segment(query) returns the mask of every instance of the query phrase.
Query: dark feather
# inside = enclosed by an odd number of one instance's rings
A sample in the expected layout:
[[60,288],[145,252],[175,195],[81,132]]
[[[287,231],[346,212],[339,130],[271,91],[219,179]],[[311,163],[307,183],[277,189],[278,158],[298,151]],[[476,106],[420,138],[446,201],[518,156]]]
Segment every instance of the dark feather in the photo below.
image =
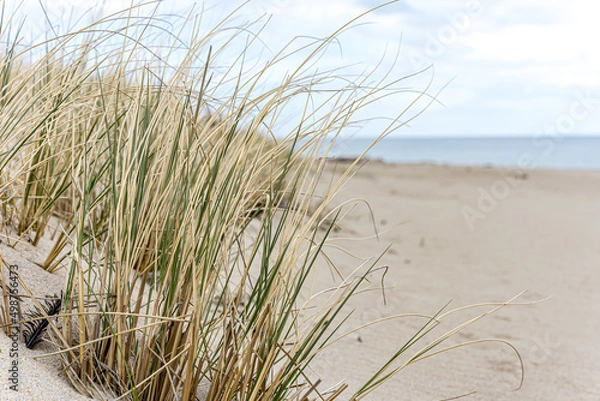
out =
[[60,312],[62,305],[62,291],[60,296],[55,294],[53,298],[44,300],[42,307],[43,311],[36,307],[32,310],[25,313],[27,322],[24,322],[23,336],[27,348],[32,349],[40,342],[43,340],[43,336],[49,323],[46,316],[50,317],[56,315]]

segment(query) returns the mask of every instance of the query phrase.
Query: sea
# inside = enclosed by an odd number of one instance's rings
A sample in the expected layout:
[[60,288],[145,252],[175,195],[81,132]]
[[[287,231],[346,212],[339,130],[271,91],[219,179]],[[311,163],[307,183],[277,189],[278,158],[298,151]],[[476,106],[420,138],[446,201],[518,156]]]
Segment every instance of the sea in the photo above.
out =
[[[392,163],[430,163],[444,165],[488,166],[530,168],[596,170],[600,170],[600,136],[572,136],[566,137],[533,135],[517,137],[384,137],[367,152],[365,157]],[[373,139],[365,138],[341,138],[336,140],[329,155],[338,158],[353,158],[359,155],[373,143]]]

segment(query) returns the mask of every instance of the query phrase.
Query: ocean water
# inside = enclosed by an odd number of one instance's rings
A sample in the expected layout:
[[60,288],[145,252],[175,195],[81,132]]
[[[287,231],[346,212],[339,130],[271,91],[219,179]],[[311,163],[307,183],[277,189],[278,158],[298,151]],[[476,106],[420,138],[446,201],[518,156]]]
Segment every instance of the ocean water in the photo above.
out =
[[[433,138],[429,137],[419,138],[384,138],[367,153],[368,158],[397,163],[426,163],[460,165],[533,168],[572,169],[580,169],[595,170],[600,169],[600,137],[564,137],[560,138],[545,136],[531,137],[503,137]],[[333,146],[330,156],[341,157],[356,157],[372,143],[372,139],[356,138],[339,138]]]

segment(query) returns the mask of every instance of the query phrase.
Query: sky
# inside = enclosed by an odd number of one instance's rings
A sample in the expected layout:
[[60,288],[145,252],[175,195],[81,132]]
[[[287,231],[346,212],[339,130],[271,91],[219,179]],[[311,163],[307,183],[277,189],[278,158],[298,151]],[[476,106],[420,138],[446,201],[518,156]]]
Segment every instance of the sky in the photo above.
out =
[[[542,135],[559,136],[600,134],[600,51],[594,39],[600,37],[600,26],[597,22],[599,4],[586,0],[406,0],[392,3],[371,12],[338,36],[335,44],[318,61],[322,68],[348,67],[351,73],[372,70],[385,53],[382,69],[391,68],[394,76],[399,77],[433,66],[420,76],[403,84],[412,90],[421,91],[429,85],[428,92],[437,98],[420,116],[395,134],[407,136],[457,136]],[[250,0],[236,16],[241,20],[269,19],[260,36],[266,48],[273,52],[297,36],[326,37],[349,20],[384,2],[375,0]],[[19,11],[28,21],[27,29],[39,34],[42,18],[40,3],[44,4],[49,18],[66,26],[83,14],[89,17],[92,4],[100,4],[93,12],[98,16],[126,7],[130,1],[52,0],[8,0],[9,7],[21,4]],[[192,6],[204,11],[206,21],[217,21],[242,2],[236,0],[220,1],[164,0],[160,7],[165,12],[181,15]],[[369,112],[390,119],[400,112],[408,100],[393,97],[379,102]],[[377,134],[377,126],[367,126],[354,135],[372,136]],[[293,68],[293,59],[281,68]]]

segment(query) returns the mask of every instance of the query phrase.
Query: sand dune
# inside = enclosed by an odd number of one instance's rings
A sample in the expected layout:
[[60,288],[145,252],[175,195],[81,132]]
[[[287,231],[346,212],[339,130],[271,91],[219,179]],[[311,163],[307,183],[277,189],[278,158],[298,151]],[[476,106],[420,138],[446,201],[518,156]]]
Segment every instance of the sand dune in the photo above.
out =
[[[523,172],[504,169],[418,165],[410,166],[368,162],[360,167],[355,176],[338,196],[335,202],[356,198],[365,199],[371,206],[373,214],[359,201],[333,234],[336,244],[363,258],[373,257],[392,245],[377,265],[389,265],[384,281],[386,305],[380,290],[363,293],[355,298],[351,307],[356,309],[345,328],[355,327],[373,320],[406,312],[434,313],[451,300],[450,308],[487,301],[505,301],[526,290],[520,300],[524,302],[553,297],[535,305],[506,307],[456,335],[448,345],[483,338],[498,338],[510,341],[519,351],[525,367],[525,379],[521,390],[513,391],[520,381],[519,359],[511,348],[501,343],[484,343],[455,350],[408,367],[370,396],[371,400],[439,400],[474,392],[467,400],[600,400],[600,353],[595,341],[600,329],[600,247],[600,172],[534,171]],[[414,317],[393,320],[358,331],[338,342],[317,359],[314,367],[328,385],[344,380],[354,389],[423,324],[423,319]],[[82,400],[62,377],[54,359],[33,359],[49,349],[27,350],[22,344],[19,351],[20,384],[18,393],[10,391],[8,379],[10,339],[0,333],[1,400]],[[12,250],[4,239],[0,244],[0,253],[7,263],[18,264],[24,280],[39,294],[55,293],[62,287],[65,271],[52,275],[35,266],[43,256],[25,242]],[[326,252],[336,258],[339,269],[348,274],[361,262],[354,257],[329,247]],[[439,327],[438,333],[491,308],[482,307],[453,315]],[[318,278],[326,285],[334,284],[332,275],[324,264]],[[326,167],[330,173],[343,166],[331,163]],[[373,238],[375,222],[379,238]]]

